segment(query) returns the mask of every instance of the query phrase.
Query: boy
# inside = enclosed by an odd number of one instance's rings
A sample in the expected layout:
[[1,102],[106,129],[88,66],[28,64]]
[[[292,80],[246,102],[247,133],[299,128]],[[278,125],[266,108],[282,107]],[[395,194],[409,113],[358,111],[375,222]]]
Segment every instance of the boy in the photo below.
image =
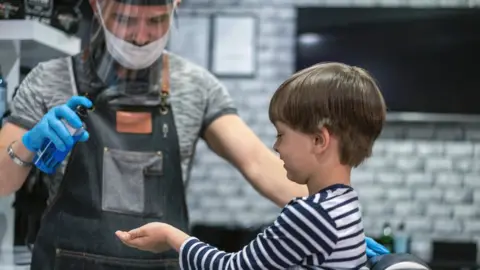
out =
[[116,231],[117,235],[125,244],[138,249],[156,252],[161,252],[172,248],[179,251],[182,269],[282,269],[293,267],[297,269],[358,269],[366,264],[365,239],[357,194],[350,186],[350,177],[351,169],[357,166],[370,156],[374,142],[381,132],[385,120],[386,108],[383,98],[374,80],[365,70],[339,63],[322,63],[303,70],[295,74],[281,85],[272,98],[269,109],[269,116],[278,133],[274,148],[279,153],[290,180],[307,186],[311,196],[294,199],[284,207],[276,221],[240,251],[235,253],[225,253],[194,238],[167,224],[157,222],[148,224],[128,232]]

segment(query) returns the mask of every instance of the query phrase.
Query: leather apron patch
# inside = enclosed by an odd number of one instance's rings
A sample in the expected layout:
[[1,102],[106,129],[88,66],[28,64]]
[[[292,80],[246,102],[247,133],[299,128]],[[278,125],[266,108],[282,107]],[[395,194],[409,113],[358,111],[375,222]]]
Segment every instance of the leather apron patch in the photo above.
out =
[[150,112],[134,112],[116,111],[116,131],[120,133],[143,134],[152,134],[152,116]]

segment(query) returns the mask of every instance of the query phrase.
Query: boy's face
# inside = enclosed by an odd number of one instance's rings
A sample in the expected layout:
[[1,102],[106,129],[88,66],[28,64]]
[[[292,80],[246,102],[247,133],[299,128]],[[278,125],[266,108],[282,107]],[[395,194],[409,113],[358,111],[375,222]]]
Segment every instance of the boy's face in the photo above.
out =
[[292,129],[285,124],[278,121],[275,125],[277,132],[277,138],[273,149],[280,154],[280,158],[284,163],[284,167],[287,172],[287,178],[300,184],[306,184],[306,182],[313,172],[313,169],[316,168],[315,143],[315,138],[307,134]]

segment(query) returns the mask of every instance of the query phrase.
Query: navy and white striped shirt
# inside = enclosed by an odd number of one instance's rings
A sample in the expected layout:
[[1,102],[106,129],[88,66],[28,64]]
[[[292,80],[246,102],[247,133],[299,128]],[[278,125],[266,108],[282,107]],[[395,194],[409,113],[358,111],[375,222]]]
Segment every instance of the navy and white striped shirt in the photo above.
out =
[[365,265],[367,260],[365,238],[357,194],[351,187],[339,184],[328,187],[311,196],[294,199],[282,209],[281,214],[272,225],[267,228],[239,252],[233,253],[227,253],[200,241],[196,238],[192,237],[183,243],[179,254],[182,269],[212,269],[233,270],[238,269],[265,270],[294,268],[295,269],[358,269]]

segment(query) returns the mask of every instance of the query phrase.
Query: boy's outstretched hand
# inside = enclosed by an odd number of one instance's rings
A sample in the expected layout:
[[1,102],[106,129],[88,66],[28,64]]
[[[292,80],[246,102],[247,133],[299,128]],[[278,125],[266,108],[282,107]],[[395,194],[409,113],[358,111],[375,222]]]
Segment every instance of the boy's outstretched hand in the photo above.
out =
[[125,244],[136,249],[158,253],[166,251],[170,249],[170,247],[167,242],[167,230],[169,225],[162,223],[156,222],[152,222],[147,224],[143,226],[132,230],[128,232],[120,231],[116,231],[117,237]]
[[181,246],[189,237],[187,234],[167,224],[158,222],[153,222],[127,232],[121,231],[116,231],[117,237],[126,245],[140,250],[149,251],[155,253],[160,253],[172,249],[179,251]]

